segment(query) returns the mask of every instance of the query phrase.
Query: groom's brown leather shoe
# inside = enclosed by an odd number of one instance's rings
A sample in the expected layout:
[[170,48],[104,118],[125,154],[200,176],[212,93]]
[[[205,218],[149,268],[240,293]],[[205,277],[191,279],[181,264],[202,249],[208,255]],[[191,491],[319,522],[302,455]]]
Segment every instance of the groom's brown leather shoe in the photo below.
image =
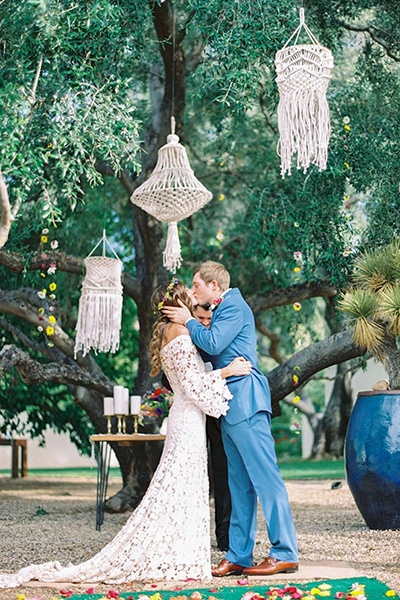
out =
[[232,575],[240,575],[243,571],[243,567],[230,562],[226,559],[223,559],[217,567],[212,568],[212,575],[215,577],[220,577]]
[[256,566],[245,568],[242,574],[255,576],[259,575],[262,576],[271,575],[282,572],[291,573],[298,571],[298,563],[294,563],[282,561],[276,559],[272,557],[269,557]]

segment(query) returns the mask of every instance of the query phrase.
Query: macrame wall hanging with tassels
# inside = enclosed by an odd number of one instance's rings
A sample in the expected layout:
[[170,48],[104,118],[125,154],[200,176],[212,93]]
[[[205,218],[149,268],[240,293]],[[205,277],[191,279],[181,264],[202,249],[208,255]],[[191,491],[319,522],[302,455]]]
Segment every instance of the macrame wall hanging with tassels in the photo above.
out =
[[175,118],[171,116],[171,134],[167,136],[167,144],[161,147],[158,153],[158,158],[156,166],[150,177],[132,193],[131,201],[145,211],[162,222],[168,223],[168,233],[166,247],[163,253],[163,262],[165,267],[173,273],[180,267],[182,261],[180,244],[177,223],[191,215],[200,209],[212,199],[212,193],[205,188],[195,176],[189,162],[185,148],[179,142],[179,138],[175,133]]
[[[297,152],[297,168],[306,171],[310,164],[316,165],[320,171],[326,169],[328,148],[330,133],[330,116],[326,93],[331,76],[333,65],[333,57],[331,51],[320,44],[305,23],[304,14],[304,9],[300,7],[300,25],[293,33],[283,48],[276,53],[275,60],[277,76],[276,81],[278,86],[280,97],[278,109],[278,122],[280,137],[278,145],[278,153],[281,158],[281,172],[283,179],[286,173],[291,174],[291,158]],[[311,40],[311,44],[297,45],[299,36],[303,28]],[[294,45],[288,45],[294,39]]]
[[[75,344],[75,357],[80,350],[84,356],[92,349],[96,352],[110,352],[115,353],[118,349],[122,315],[122,285],[121,281],[122,263],[107,239],[105,229],[102,237],[84,261],[86,271],[86,275],[82,285],[82,292],[79,303],[78,319],[76,328],[77,332]],[[102,256],[91,256],[101,243],[103,243]],[[106,256],[106,243],[116,257],[112,258]]]

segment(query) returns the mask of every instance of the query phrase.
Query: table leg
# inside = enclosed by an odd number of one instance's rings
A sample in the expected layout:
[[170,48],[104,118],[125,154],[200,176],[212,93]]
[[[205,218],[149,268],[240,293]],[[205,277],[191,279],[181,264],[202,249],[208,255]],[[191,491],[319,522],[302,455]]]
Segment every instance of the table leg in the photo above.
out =
[[18,446],[14,439],[11,442],[12,458],[11,456],[12,464],[12,469],[11,467],[12,473],[12,478],[18,478]]
[[99,532],[104,521],[104,517],[105,501],[107,492],[111,454],[111,446],[106,442],[97,442],[96,444],[98,469],[97,470],[97,483],[96,506],[96,530]]
[[27,462],[27,443],[28,442],[24,441],[21,446],[22,457],[21,458],[21,477],[27,477],[28,473]]

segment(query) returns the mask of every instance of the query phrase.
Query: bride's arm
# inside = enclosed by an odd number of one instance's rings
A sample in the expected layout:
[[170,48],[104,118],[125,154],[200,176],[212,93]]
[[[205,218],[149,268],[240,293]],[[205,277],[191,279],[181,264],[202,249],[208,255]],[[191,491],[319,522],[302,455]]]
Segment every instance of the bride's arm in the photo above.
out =
[[[186,397],[208,415],[216,417],[226,414],[229,407],[227,401],[232,397],[227,386],[220,370],[211,371],[207,373],[201,371],[199,364],[199,355],[191,340],[189,335],[182,335],[182,333],[174,336],[176,337],[180,336],[180,339],[176,341],[170,350],[172,354],[175,370]],[[229,376],[230,370],[226,367],[224,373],[225,377]]]

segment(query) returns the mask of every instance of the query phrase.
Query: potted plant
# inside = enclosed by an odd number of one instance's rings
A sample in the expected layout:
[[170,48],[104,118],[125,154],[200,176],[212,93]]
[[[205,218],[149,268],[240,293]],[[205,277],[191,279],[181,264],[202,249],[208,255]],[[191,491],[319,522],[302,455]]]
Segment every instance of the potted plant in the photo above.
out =
[[347,313],[353,329],[353,339],[356,344],[364,348],[383,364],[388,375],[387,385],[376,386],[384,389],[360,392],[352,412],[346,437],[345,452],[346,473],[349,486],[358,508],[370,529],[400,529],[400,348],[399,344],[400,328],[400,245],[397,240],[382,249],[369,252],[356,259],[352,276],[352,286],[342,297],[338,307]]

